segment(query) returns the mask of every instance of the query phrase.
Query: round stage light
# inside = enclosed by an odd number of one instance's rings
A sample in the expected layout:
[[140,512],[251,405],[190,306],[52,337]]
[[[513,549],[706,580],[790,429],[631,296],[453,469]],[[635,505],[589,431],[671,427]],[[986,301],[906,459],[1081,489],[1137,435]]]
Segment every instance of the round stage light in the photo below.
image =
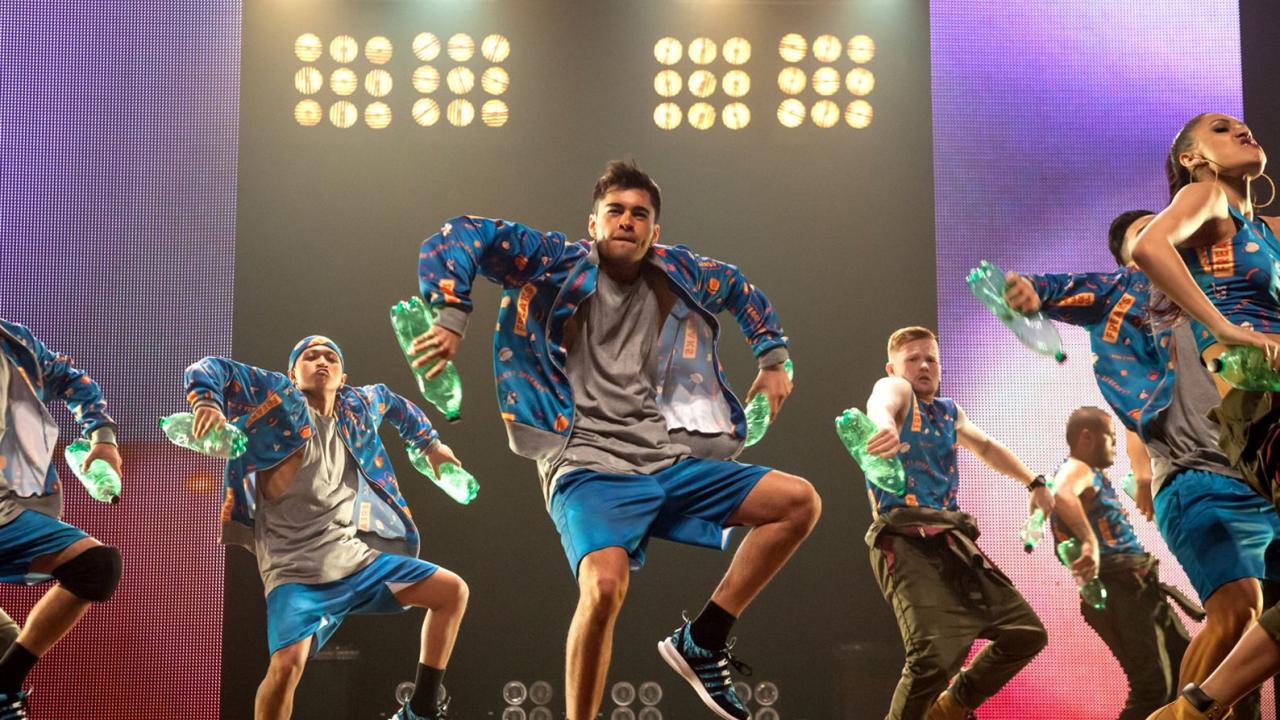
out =
[[764,706],[770,706],[777,702],[779,695],[778,687],[772,682],[764,681],[757,684],[754,692],[757,703]]
[[358,51],[358,44],[354,38],[348,35],[338,35],[330,42],[330,54],[333,59],[340,63],[347,63],[354,60]]
[[779,44],[779,53],[782,59],[787,62],[798,62],[804,59],[808,50],[807,42],[803,36],[797,33],[789,33],[782,37]]
[[638,697],[641,702],[646,705],[656,705],[663,699],[663,691],[661,685],[654,681],[646,681],[639,686],[638,691]]
[[811,118],[815,125],[821,128],[830,128],[836,125],[839,121],[841,114],[840,107],[834,102],[830,100],[820,100],[814,103],[811,112]]
[[544,705],[550,703],[553,698],[554,694],[552,685],[546,681],[539,680],[532,683],[529,687],[529,696],[532,702],[539,705]]
[[509,73],[503,68],[494,66],[486,69],[483,73],[480,81],[482,89],[487,93],[493,95],[501,95],[509,88],[510,80]]
[[675,71],[670,69],[661,71],[655,76],[654,83],[654,88],[656,93],[663,97],[674,97],[680,93],[683,85],[683,80],[681,75]]
[[717,55],[717,46],[714,40],[706,37],[698,37],[690,42],[688,50],[689,58],[694,64],[703,65],[709,64],[715,60]]
[[667,65],[673,65],[681,60],[683,53],[683,47],[680,41],[673,37],[668,36],[661,39],[656,42],[654,48],[654,54],[655,58],[660,64]]
[[428,127],[437,123],[440,118],[440,109],[436,101],[430,98],[420,98],[412,105],[412,116],[416,124],[424,127]]
[[739,70],[732,70],[724,75],[722,83],[722,88],[725,94],[734,98],[740,98],[746,95],[750,89],[750,77],[746,72]]
[[753,720],[780,720],[780,716],[778,712],[771,707],[761,707],[753,715]]
[[384,102],[378,101],[369,104],[365,109],[364,118],[367,125],[373,129],[384,129],[390,125],[392,113],[390,107]]
[[868,127],[873,118],[873,108],[866,100],[857,100],[849,103],[845,111],[845,120],[852,128],[861,129]]
[[475,44],[473,38],[469,35],[465,33],[457,33],[449,38],[447,45],[447,51],[450,58],[457,62],[465,62],[473,56],[475,51]]
[[689,77],[688,84],[689,92],[696,97],[703,98],[708,98],[715,92],[717,81],[716,76],[712,73],[706,70],[696,70]]
[[789,98],[782,101],[779,106],[777,113],[777,118],[781,125],[788,128],[795,128],[803,124],[807,114],[807,110],[804,104],[799,100],[795,98]]
[[549,708],[542,706],[532,708],[528,714],[528,720],[554,720],[554,715]]
[[663,720],[663,716],[661,712],[657,707],[647,706],[641,709],[637,716],[637,720]]
[[295,55],[298,59],[304,62],[312,62],[318,59],[323,53],[323,43],[317,35],[310,33],[306,33],[299,36],[295,41],[294,49]]
[[750,702],[752,695],[751,686],[745,682],[741,681],[737,681],[733,683],[734,689],[740,700],[745,703]]
[[778,80],[779,89],[785,94],[790,95],[796,95],[803,91],[807,85],[808,79],[806,73],[798,67],[793,66],[785,68],[779,73]]
[[348,101],[343,100],[334,103],[329,110],[329,118],[331,123],[338,128],[349,128],[355,123],[358,116],[358,112],[354,104]]
[[746,104],[738,102],[733,102],[723,108],[721,116],[723,124],[731,130],[737,130],[745,128],[750,123],[750,110]]
[[860,64],[864,64],[869,62],[874,58],[875,52],[875,44],[872,38],[866,35],[858,35],[850,39],[847,49],[849,58],[854,62]]
[[689,109],[688,114],[689,124],[696,129],[701,130],[705,130],[709,129],[714,125],[716,118],[716,109],[711,105],[704,102],[694,103]]
[[636,692],[635,686],[628,682],[621,681],[616,683],[612,686],[610,695],[612,700],[615,705],[625,706],[630,704],[635,700]]
[[475,80],[474,73],[468,68],[464,66],[458,66],[453,68],[449,71],[446,79],[446,83],[450,91],[457,95],[464,95],[468,93],[473,89]]
[[365,78],[364,85],[366,92],[373,97],[384,97],[392,90],[393,82],[391,74],[385,70],[379,69],[374,69],[367,73]]
[[509,118],[509,109],[506,103],[501,100],[495,99],[487,100],[482,106],[481,111],[481,119],[484,125],[495,128],[500,127],[506,124]]
[[751,45],[744,37],[733,37],[725,41],[722,50],[725,61],[732,65],[743,65],[750,59],[751,53]]
[[527,720],[527,715],[523,708],[512,706],[504,709],[501,716],[501,720]]
[[467,100],[463,98],[458,98],[451,101],[446,108],[446,116],[450,124],[459,127],[467,127],[474,119],[475,113],[474,106]]
[[838,92],[841,86],[841,77],[838,71],[832,67],[827,66],[820,68],[814,72],[812,80],[812,86],[814,91],[818,94],[824,96],[830,96]]
[[812,48],[814,57],[820,62],[827,63],[835,62],[841,56],[843,49],[843,43],[836,35],[825,34],[819,36],[814,40]]
[[299,125],[306,127],[313,127],[319,124],[323,116],[323,111],[319,103],[311,99],[304,99],[296,104],[294,111],[294,116]]
[[295,73],[295,88],[301,93],[305,95],[310,95],[316,93],[323,87],[324,83],[323,75],[320,71],[313,67],[308,66],[300,69]]
[[681,124],[683,117],[680,106],[672,102],[666,102],[658,105],[655,110],[654,115],[654,122],[660,128],[666,130],[672,130],[676,128]]
[[438,70],[432,66],[428,65],[424,65],[416,68],[412,76],[412,84],[417,91],[423,94],[430,94],[439,89],[441,77]]
[[355,73],[348,68],[343,67],[334,71],[330,78],[330,86],[333,92],[340,96],[348,96],[354,93],[358,85],[358,79]]
[[481,45],[481,53],[484,58],[493,63],[500,63],[506,60],[510,53],[510,42],[506,36],[499,34],[490,34],[483,39]]
[[872,72],[864,68],[859,67],[852,70],[846,75],[846,86],[850,93],[859,97],[868,95],[875,88],[875,78]]
[[371,63],[377,65],[385,64],[392,58],[393,52],[393,46],[390,40],[384,36],[376,36],[367,41],[365,48],[365,55],[367,60]]
[[636,720],[636,715],[630,708],[624,707],[617,707],[610,713],[609,720]]
[[502,692],[503,700],[509,705],[520,705],[526,700],[528,695],[527,688],[522,682],[513,680],[507,682],[503,687]]
[[426,62],[433,60],[438,57],[441,51],[441,43],[438,37],[429,32],[424,32],[417,35],[412,42],[412,49],[415,56],[421,61]]

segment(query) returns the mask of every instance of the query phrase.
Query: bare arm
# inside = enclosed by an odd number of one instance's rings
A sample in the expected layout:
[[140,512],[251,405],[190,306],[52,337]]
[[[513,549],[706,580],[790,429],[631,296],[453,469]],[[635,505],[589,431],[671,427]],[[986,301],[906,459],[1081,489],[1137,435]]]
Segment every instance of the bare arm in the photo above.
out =
[[1135,495],[1134,499],[1138,509],[1148,521],[1153,520],[1154,510],[1152,493],[1153,471],[1151,458],[1147,448],[1139,436],[1131,430],[1126,430],[1126,450],[1135,481]]
[[1071,566],[1072,572],[1086,582],[1094,578],[1097,574],[1099,558],[1099,550],[1096,537],[1093,532],[1079,498],[1080,494],[1090,486],[1093,474],[1092,468],[1080,461],[1073,458],[1067,461],[1059,471],[1056,478],[1055,503],[1055,510],[1057,518],[1081,544],[1081,555]]
[[[1023,463],[1007,446],[991,438],[967,418],[963,410],[957,407],[956,433],[958,443],[967,449],[993,470],[1017,480],[1027,487],[1036,478],[1036,474]],[[1032,491],[1031,498],[1032,505],[1041,509],[1047,514],[1053,510],[1053,498],[1046,488],[1040,487]]]
[[890,457],[897,453],[900,445],[899,433],[912,397],[911,386],[907,381],[897,377],[885,377],[878,380],[867,402],[867,416],[881,429],[867,441],[867,452],[883,457]]

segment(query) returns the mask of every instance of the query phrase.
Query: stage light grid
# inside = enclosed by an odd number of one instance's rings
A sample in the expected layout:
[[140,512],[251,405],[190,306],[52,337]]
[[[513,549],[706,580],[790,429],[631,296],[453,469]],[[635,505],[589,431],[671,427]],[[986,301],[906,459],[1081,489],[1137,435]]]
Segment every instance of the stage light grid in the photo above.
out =
[[[741,130],[751,123],[751,111],[745,99],[751,89],[751,79],[744,67],[751,58],[751,43],[743,37],[733,36],[719,44],[711,37],[695,37],[686,45],[678,38],[667,36],[654,43],[654,58],[661,67],[654,77],[653,88],[659,99],[653,114],[654,123],[661,129],[671,131],[686,125],[697,130],[709,130],[718,123],[730,130]],[[682,100],[690,101],[688,105],[682,105]]]

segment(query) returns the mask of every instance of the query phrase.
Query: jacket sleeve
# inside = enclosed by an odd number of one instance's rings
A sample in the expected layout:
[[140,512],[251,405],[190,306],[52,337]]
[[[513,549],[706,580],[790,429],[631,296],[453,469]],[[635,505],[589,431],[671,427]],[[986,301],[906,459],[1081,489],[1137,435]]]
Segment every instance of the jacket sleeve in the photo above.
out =
[[100,386],[84,371],[75,367],[74,362],[68,355],[51,352],[35,335],[27,334],[40,367],[46,399],[58,398],[64,402],[81,428],[84,436],[98,442],[115,442],[115,421],[108,415]]
[[715,315],[725,310],[733,314],[761,367],[777,364],[787,359],[787,339],[769,300],[759,288],[751,284],[737,266],[690,253],[690,259],[697,268],[695,289],[699,303]]
[[1027,275],[1042,303],[1041,311],[1052,320],[1078,326],[1089,326],[1104,321],[1106,311],[1115,295],[1124,291],[1117,274],[1087,273],[1065,273],[1061,274]]
[[438,433],[433,427],[426,415],[417,405],[392,391],[385,383],[361,387],[357,389],[374,414],[375,424],[380,424],[384,418],[394,426],[402,439],[409,445],[425,453],[433,451],[440,442]]
[[262,369],[223,357],[209,356],[198,361],[187,368],[184,375],[188,401],[193,409],[203,405],[214,405],[229,418],[239,416],[264,402],[270,394],[289,380],[281,373]]
[[479,274],[505,287],[518,287],[557,267],[568,244],[562,233],[544,233],[506,220],[459,216],[447,221],[439,232],[427,238],[421,246],[418,271],[420,293],[430,307],[439,309],[439,323],[461,335],[465,329],[467,315],[473,308],[470,296],[474,278]]

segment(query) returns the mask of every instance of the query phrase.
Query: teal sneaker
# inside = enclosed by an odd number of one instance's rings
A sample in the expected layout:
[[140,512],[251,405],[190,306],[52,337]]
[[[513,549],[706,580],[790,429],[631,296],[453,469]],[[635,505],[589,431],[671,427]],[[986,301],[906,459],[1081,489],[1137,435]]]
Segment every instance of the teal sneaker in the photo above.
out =
[[[427,715],[420,715],[415,713],[407,700],[404,703],[397,713],[393,716],[391,720],[448,720],[449,716],[447,710],[449,702],[446,698],[445,702],[437,706],[435,712]],[[0,716],[0,720],[6,720],[4,716]]]
[[0,720],[26,720],[28,717],[26,707],[26,700],[29,692],[20,691],[12,694],[6,694],[0,693]]
[[733,643],[718,651],[701,648],[694,643],[689,633],[690,624],[686,622],[658,644],[659,653],[669,666],[684,678],[693,688],[705,705],[723,720],[748,720],[752,716],[734,690],[730,667],[745,675],[751,675],[751,667],[736,659],[729,651]]

